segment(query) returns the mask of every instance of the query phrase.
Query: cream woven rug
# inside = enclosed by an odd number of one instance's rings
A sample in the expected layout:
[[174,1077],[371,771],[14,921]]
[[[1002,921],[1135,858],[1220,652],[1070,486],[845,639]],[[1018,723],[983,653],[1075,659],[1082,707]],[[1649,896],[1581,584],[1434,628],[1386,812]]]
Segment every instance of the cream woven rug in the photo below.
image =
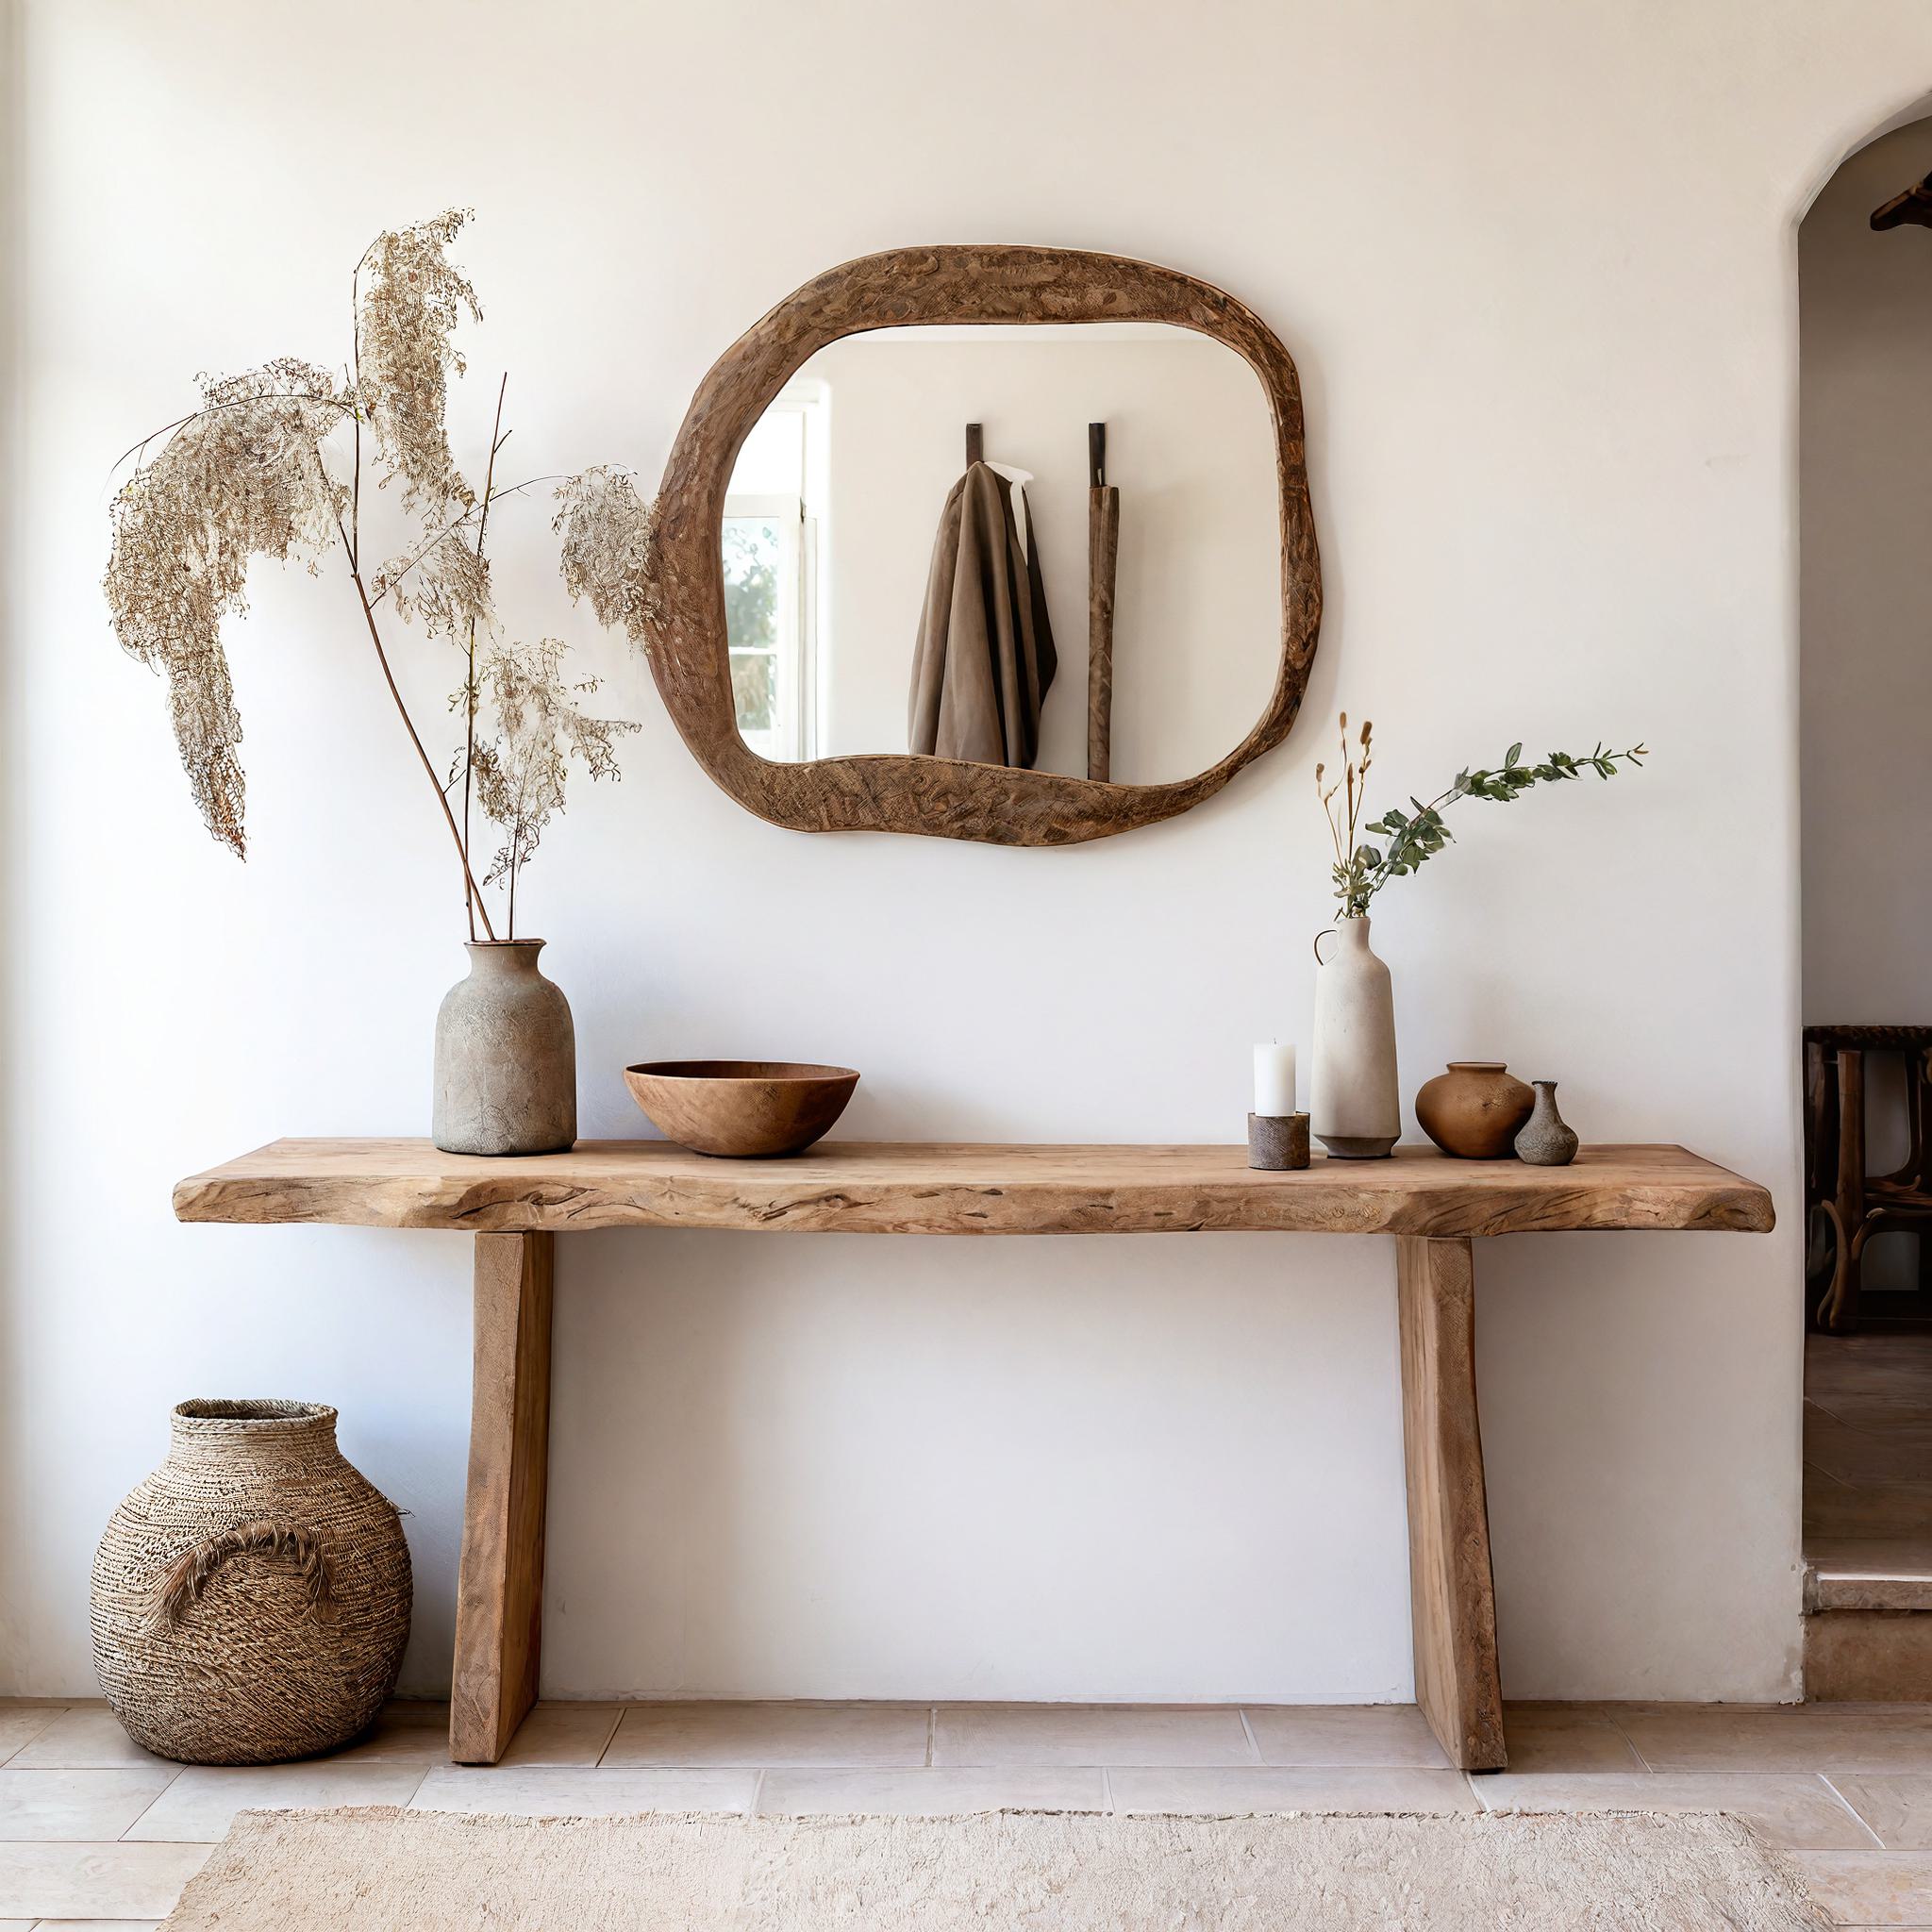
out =
[[1001,1811],[951,1818],[757,1818],[693,1816],[539,1820],[371,1807],[242,1814],[166,1923],[167,1932],[293,1932],[327,1926],[364,1932],[983,1932],[1008,1926],[1033,1932],[1815,1932],[1825,1924],[1786,1866],[1739,1822],[1717,1814],[1277,1815],[1195,1817]]

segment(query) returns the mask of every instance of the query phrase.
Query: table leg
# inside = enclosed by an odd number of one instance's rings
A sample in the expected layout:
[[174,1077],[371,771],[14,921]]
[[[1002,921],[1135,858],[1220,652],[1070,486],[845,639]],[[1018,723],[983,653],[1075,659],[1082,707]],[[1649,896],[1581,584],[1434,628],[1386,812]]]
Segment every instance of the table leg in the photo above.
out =
[[1398,1238],[1398,1294],[1409,1536],[1416,1701],[1455,1766],[1469,1771],[1500,1771],[1506,1764],[1486,1496],[1474,1384],[1473,1255],[1468,1239]]
[[495,1763],[538,1693],[549,1414],[554,1235],[540,1233],[482,1234],[475,1237],[473,1415],[457,1615],[450,1752],[458,1763]]

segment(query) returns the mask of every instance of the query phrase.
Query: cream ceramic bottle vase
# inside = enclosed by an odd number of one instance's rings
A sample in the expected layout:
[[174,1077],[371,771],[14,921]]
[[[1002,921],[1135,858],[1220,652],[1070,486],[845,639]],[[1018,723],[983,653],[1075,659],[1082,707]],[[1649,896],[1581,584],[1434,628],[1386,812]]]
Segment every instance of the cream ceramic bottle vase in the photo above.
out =
[[1347,1158],[1388,1157],[1400,1135],[1401,1124],[1391,976],[1387,965],[1369,948],[1370,922],[1366,915],[1342,920],[1325,959],[1318,938],[1310,1100],[1311,1130],[1331,1156]]
[[469,942],[470,974],[445,994],[436,1021],[432,1140],[441,1152],[513,1157],[569,1150],[576,1136],[575,1051],[573,1017],[565,996],[537,967],[541,940]]

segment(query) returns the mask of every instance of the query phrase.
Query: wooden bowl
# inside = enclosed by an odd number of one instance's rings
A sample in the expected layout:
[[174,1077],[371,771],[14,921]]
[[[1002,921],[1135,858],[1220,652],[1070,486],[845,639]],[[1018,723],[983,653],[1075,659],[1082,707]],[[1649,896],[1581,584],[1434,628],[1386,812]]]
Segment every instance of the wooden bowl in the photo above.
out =
[[724,1059],[650,1062],[626,1068],[625,1078],[633,1098],[649,1120],[669,1139],[696,1152],[726,1158],[772,1158],[800,1153],[823,1136],[841,1116],[860,1076],[855,1070],[821,1064]]

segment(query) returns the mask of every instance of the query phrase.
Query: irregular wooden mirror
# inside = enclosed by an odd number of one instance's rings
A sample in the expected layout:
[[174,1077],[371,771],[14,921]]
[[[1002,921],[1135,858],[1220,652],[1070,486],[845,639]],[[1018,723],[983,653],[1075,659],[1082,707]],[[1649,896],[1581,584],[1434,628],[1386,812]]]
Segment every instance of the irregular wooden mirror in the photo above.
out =
[[1259,319],[1227,293],[1178,272],[1108,255],[1032,247],[930,246],[874,254],[829,271],[778,305],[717,361],[693,399],[666,466],[645,583],[653,675],[687,745],[718,784],[749,810],[794,830],[872,829],[1041,846],[1100,838],[1176,815],[1211,795],[1290,732],[1305,691],[1320,624],[1320,576],[1297,377],[1290,353]]

